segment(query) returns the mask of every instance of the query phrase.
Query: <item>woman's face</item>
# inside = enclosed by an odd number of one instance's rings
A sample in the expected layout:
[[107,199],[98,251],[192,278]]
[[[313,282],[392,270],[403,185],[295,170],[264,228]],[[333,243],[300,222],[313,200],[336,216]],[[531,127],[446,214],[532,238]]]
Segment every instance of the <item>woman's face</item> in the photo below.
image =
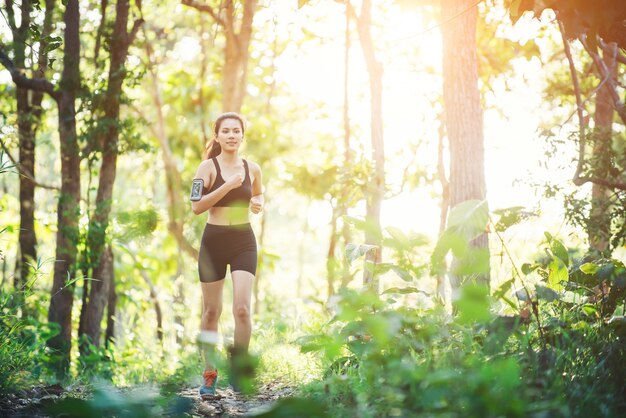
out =
[[222,120],[217,133],[217,140],[223,151],[236,151],[240,146],[243,139],[243,131],[242,126],[239,120],[232,118]]

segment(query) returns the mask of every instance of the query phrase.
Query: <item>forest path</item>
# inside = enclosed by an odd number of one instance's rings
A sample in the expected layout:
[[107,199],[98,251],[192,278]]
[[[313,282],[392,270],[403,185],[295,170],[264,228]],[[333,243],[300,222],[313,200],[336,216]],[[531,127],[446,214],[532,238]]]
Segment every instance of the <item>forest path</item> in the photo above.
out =
[[194,403],[193,416],[198,417],[239,417],[252,416],[267,409],[276,401],[282,398],[288,397],[294,394],[295,388],[287,387],[277,382],[272,382],[259,387],[256,394],[249,396],[245,396],[237,393],[229,388],[216,390],[218,394],[222,398],[213,400],[201,400],[198,394],[198,388],[192,388],[186,389],[179,393],[179,396],[191,399]]

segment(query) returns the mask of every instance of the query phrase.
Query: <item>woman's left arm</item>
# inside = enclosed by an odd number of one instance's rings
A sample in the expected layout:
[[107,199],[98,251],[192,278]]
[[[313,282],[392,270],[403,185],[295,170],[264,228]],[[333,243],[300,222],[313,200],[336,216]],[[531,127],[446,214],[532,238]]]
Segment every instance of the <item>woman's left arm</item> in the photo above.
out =
[[262,175],[260,167],[258,164],[251,162],[250,166],[254,179],[252,185],[252,196],[250,202],[250,210],[256,214],[262,211],[264,203],[263,190],[262,179]]

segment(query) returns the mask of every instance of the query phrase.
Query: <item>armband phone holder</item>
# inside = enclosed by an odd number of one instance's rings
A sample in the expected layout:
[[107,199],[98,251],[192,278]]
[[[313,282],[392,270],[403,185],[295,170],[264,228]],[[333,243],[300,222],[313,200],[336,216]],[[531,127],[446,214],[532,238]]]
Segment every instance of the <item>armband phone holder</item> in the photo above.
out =
[[202,197],[202,193],[204,185],[203,179],[194,179],[192,182],[192,186],[190,198],[191,201],[199,201]]

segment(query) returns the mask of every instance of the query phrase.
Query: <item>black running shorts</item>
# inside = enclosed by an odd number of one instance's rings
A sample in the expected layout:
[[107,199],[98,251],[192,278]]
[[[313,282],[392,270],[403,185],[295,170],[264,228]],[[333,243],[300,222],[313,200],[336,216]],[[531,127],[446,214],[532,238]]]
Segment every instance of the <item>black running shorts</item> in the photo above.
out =
[[244,270],[255,275],[257,264],[257,252],[256,239],[250,223],[235,225],[220,225],[206,224],[202,238],[198,262],[199,277],[201,282],[215,282],[225,278],[227,265],[230,264],[230,271]]

